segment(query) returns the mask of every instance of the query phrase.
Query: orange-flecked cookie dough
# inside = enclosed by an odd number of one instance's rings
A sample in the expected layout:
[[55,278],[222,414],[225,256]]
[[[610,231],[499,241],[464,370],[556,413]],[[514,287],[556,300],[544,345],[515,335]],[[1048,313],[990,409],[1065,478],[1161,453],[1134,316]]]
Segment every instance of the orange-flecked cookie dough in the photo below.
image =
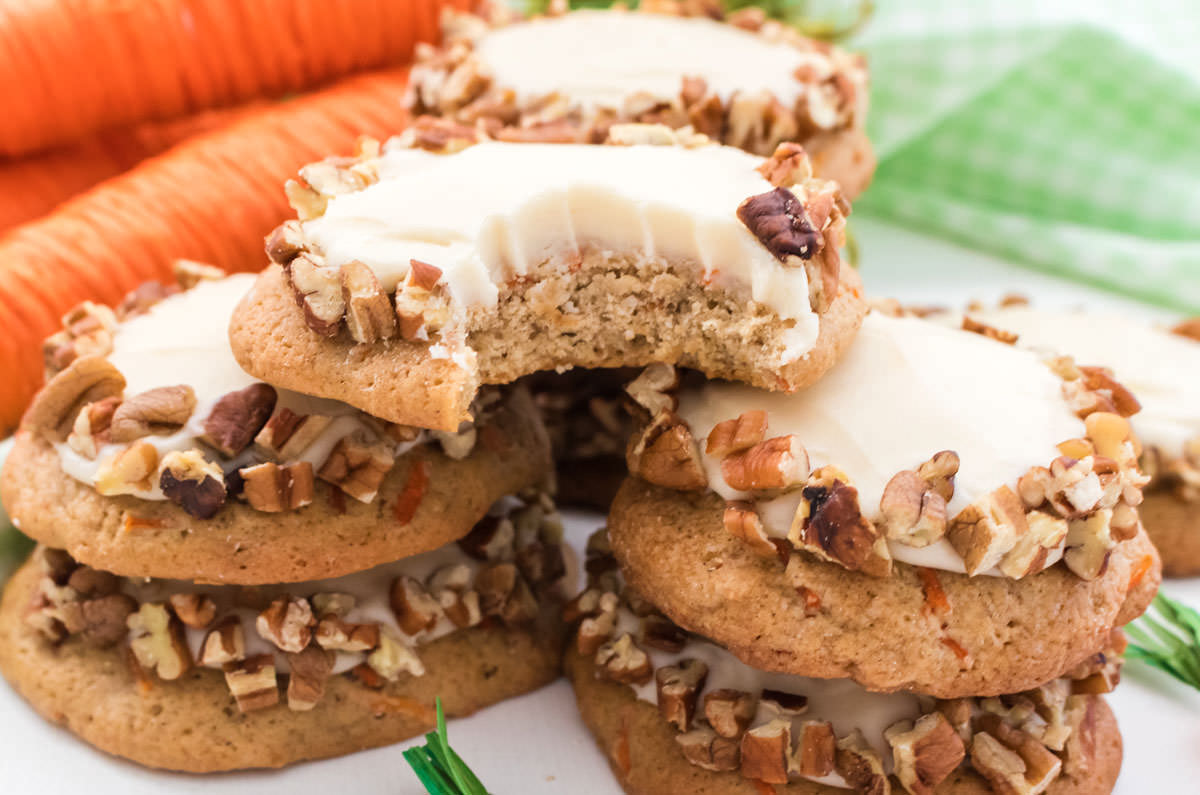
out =
[[528,144],[476,141],[476,133],[441,122],[419,122],[380,152],[369,148],[355,162],[329,161],[304,168],[289,192],[301,218],[278,229],[267,244],[276,265],[266,270],[233,317],[230,338],[239,363],[251,373],[280,386],[347,402],[389,421],[452,430],[458,427],[480,384],[501,384],[549,368],[633,366],[666,360],[772,389],[795,390],[815,381],[833,364],[854,335],[865,311],[857,275],[839,259],[847,207],[835,183],[814,179],[805,155],[786,144],[769,160],[650,124],[613,127],[614,146]]

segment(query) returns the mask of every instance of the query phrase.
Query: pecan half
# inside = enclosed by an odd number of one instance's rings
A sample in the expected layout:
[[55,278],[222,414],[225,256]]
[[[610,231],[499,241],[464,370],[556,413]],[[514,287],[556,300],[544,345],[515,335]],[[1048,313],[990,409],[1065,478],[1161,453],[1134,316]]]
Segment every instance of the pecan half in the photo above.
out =
[[219,399],[204,422],[204,435],[200,438],[230,459],[242,452],[257,436],[273,413],[277,398],[277,391],[266,383],[255,383],[243,389],[228,393]]
[[192,386],[178,385],[152,389],[126,399],[114,410],[109,427],[109,436],[113,442],[128,442],[150,435],[163,435],[175,432],[187,422],[195,407],[196,399]]
[[51,379],[35,397],[23,420],[23,426],[40,433],[55,442],[64,441],[74,424],[77,414],[83,406],[122,395],[126,383],[123,375],[105,358],[97,356],[84,356],[76,359]]

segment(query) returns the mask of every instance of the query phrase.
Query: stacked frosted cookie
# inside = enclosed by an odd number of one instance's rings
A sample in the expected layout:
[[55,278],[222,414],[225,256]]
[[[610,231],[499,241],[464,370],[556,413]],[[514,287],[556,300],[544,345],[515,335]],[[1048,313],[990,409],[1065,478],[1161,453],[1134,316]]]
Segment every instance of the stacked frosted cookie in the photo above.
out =
[[577,625],[566,663],[584,717],[629,792],[909,792],[1102,793],[1111,791],[1120,763],[1120,736],[1101,695],[1117,683],[1123,639],[1119,628],[1145,610],[1158,585],[1161,565],[1137,518],[1145,484],[1129,422],[1118,412],[1102,410],[1108,391],[1064,359],[1047,366],[1036,354],[981,335],[917,319],[871,313],[845,354],[821,380],[792,394],[685,377],[666,365],[650,367],[628,387],[642,418],[627,450],[630,473],[610,511],[607,540],[597,538],[588,561],[589,586],[567,609]]
[[540,486],[552,472],[546,432],[528,394],[520,388],[481,390],[453,430],[439,430],[382,420],[344,403],[291,391],[246,374],[234,360],[227,332],[231,312],[255,280],[185,264],[179,289],[148,284],[115,310],[87,303],[66,317],[63,331],[46,342],[47,382],[25,417],[3,474],[3,503],[20,529],[41,543],[28,563],[11,578],[0,606],[0,671],[37,710],[102,749],[150,766],[197,772],[275,766],[396,742],[429,729],[439,695],[449,715],[461,715],[543,685],[559,671],[561,583],[565,570],[558,513]]
[[868,72],[865,58],[802,35],[753,7],[726,15],[719,2],[641,2],[638,11],[551,11],[548,16],[522,20],[505,3],[485,3],[480,15],[446,13],[441,47],[419,46],[407,101],[414,114],[431,114],[481,128],[500,141],[603,143],[610,125],[630,122],[659,123],[675,128],[688,127],[719,141],[766,157],[785,141],[803,144],[820,176],[838,181],[850,199],[862,192],[873,174],[876,159],[863,129],[868,100]]
[[1070,355],[1080,362],[1105,368],[1088,367],[1088,377],[1099,383],[1113,377],[1129,390],[1109,388],[1104,408],[1125,411],[1141,444],[1141,466],[1151,478],[1140,512],[1146,530],[1162,556],[1165,574],[1172,576],[1200,575],[1200,424],[1200,321],[1184,321],[1168,329],[1113,313],[1051,310],[1019,305],[989,309],[978,307],[966,312],[966,322],[985,324],[1011,337],[1013,343],[1050,355]]

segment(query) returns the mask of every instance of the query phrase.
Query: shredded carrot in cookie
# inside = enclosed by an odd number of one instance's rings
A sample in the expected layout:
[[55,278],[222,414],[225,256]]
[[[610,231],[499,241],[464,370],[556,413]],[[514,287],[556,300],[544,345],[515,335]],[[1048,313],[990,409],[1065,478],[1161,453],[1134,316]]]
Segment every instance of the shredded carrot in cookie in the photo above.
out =
[[397,520],[401,525],[407,525],[413,518],[427,490],[429,484],[430,468],[428,461],[421,459],[413,465],[404,488],[397,498],[394,508],[394,513]]
[[402,697],[381,695],[372,699],[369,706],[372,714],[376,716],[391,714],[407,715],[415,718],[423,723],[433,726],[436,720],[436,711],[433,706],[416,700]]
[[969,655],[969,651],[956,640],[948,636],[941,638],[941,643],[951,649],[961,662],[968,659]]
[[1153,556],[1149,555],[1145,555],[1135,565],[1131,573],[1129,586],[1130,590],[1138,585],[1153,566]]
[[950,604],[936,572],[932,569],[918,566],[916,570],[921,581],[927,609],[936,614],[951,612]]
[[161,520],[138,517],[127,513],[124,517],[122,526],[123,532],[130,533],[146,530],[160,529],[164,527],[166,523]]
[[631,768],[631,759],[629,741],[629,729],[628,716],[623,713],[621,727],[612,748],[612,757],[614,762],[623,776],[627,776]]

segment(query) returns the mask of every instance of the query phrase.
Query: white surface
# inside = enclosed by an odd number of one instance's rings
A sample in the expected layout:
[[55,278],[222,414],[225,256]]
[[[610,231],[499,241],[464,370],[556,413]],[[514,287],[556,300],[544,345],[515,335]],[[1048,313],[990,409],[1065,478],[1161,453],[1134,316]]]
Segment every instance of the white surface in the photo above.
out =
[[[331,761],[301,765],[278,772],[224,775],[202,778],[150,772],[99,753],[39,719],[11,690],[0,684],[0,768],[4,773],[4,792],[27,793],[85,792],[91,795],[137,795],[169,790],[179,793],[237,793],[301,795],[348,791],[360,795],[419,795],[422,791],[400,754],[401,747],[386,748]],[[578,719],[569,685],[561,680],[534,694],[505,703],[471,718],[450,722],[451,740],[494,793],[619,795],[606,763]],[[987,257],[859,218],[854,226],[864,250],[863,276],[875,295],[893,295],[910,302],[959,304],[971,298],[991,300],[1015,290],[1035,297],[1040,306],[1084,305],[1154,315],[1152,310],[1016,268]],[[1200,768],[1200,694],[1137,664],[1127,666],[1123,684],[1109,700],[1119,716],[1127,753],[1117,795],[1140,795],[1153,792],[1196,792]],[[1200,608],[1200,580],[1169,582],[1164,591]],[[580,541],[603,520],[577,514],[569,524],[572,540]]]

